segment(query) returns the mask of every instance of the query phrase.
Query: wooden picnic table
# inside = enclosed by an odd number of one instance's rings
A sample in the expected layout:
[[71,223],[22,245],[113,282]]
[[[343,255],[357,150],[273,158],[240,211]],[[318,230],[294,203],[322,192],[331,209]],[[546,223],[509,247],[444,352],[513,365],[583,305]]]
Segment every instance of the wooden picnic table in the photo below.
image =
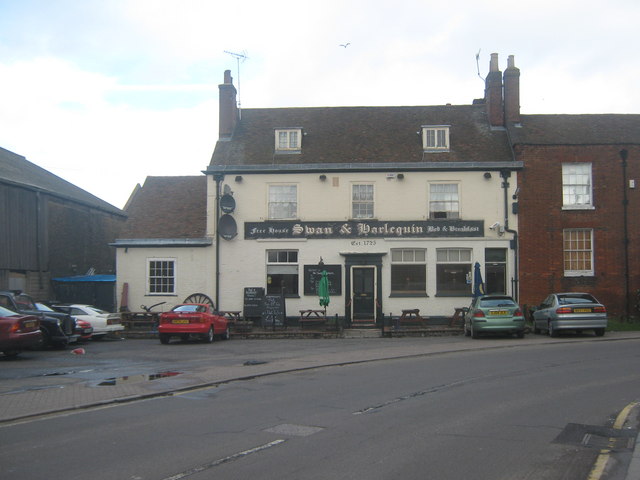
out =
[[426,318],[422,317],[419,309],[403,309],[400,317],[399,318],[399,325],[406,324],[418,324],[421,326],[426,326]]
[[227,318],[228,322],[228,323],[233,324],[241,320],[241,311],[219,311],[218,314]]
[[464,316],[466,308],[464,307],[454,307],[455,311],[449,323],[449,326],[452,327],[459,321],[462,327],[464,324]]
[[304,309],[306,310],[299,310],[300,313],[299,324],[302,329],[306,325],[325,325],[327,320],[325,314],[325,310]]

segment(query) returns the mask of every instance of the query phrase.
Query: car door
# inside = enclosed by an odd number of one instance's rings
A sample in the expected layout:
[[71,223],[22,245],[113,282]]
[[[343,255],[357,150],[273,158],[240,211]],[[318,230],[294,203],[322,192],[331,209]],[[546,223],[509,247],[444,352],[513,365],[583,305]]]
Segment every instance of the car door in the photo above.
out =
[[464,320],[464,327],[465,331],[470,331],[471,321],[471,320],[473,316],[473,311],[475,307],[476,302],[477,302],[479,297],[477,297],[472,300],[470,305],[465,313]]
[[553,295],[548,295],[533,313],[534,325],[535,328],[546,328],[547,324],[547,320],[549,313],[549,309],[553,301]]

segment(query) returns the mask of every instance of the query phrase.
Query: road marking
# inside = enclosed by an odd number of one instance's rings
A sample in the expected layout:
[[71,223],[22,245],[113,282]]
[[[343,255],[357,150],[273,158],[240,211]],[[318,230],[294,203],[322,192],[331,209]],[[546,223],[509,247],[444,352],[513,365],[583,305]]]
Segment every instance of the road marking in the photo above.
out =
[[195,474],[211,468],[258,452],[278,445],[285,442],[285,439],[278,439],[266,444],[225,457],[193,468],[169,477],[164,478],[163,480],[178,480]]
[[[609,448],[601,449],[600,453],[587,479],[588,480],[597,480],[601,479],[610,458],[610,454],[615,444],[615,438],[609,438]],[[613,428],[618,430],[622,429],[630,414],[632,409],[638,405],[638,402],[631,402],[619,413],[614,423]]]

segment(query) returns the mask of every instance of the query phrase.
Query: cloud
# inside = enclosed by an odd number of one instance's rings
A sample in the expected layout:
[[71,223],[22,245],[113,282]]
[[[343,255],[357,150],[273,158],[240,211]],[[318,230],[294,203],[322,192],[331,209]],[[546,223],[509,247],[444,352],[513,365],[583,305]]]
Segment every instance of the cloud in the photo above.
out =
[[[0,103],[4,106],[0,113],[0,123],[4,126],[0,139],[2,146],[25,156],[31,161],[118,207],[122,207],[136,183],[143,182],[146,175],[197,175],[207,166],[217,137],[217,98],[210,97],[188,108],[173,108],[165,110],[110,103],[106,98],[115,93],[132,87],[118,85],[113,78],[80,70],[67,62],[54,59],[41,58],[33,61],[9,65],[0,65]],[[145,92],[144,87],[140,86],[138,91]]]

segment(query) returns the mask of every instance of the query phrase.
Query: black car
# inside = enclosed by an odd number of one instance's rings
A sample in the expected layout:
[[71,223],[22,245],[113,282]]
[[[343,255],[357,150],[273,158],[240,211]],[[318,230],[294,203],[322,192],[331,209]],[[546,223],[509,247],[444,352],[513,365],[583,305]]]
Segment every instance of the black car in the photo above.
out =
[[74,331],[76,330],[75,319],[71,316],[65,313],[59,312],[48,312],[45,314],[38,310],[32,298],[28,295],[18,291],[0,291],[0,305],[17,313],[28,315],[34,315],[40,319],[40,329],[42,333],[42,346],[65,347],[69,344],[78,341],[79,335]]

